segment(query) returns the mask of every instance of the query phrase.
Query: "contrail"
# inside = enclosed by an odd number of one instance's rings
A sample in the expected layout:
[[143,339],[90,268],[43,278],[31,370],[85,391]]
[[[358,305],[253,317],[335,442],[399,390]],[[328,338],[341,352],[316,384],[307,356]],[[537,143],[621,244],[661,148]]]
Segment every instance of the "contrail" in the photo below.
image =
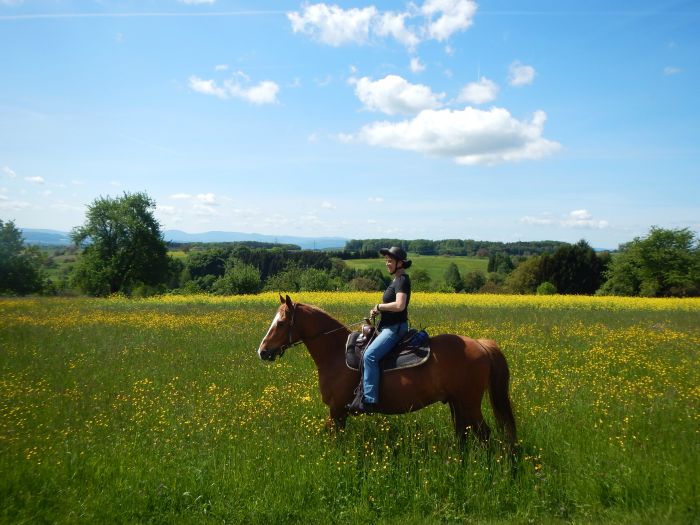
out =
[[245,17],[279,15],[285,15],[288,11],[256,10],[251,10],[247,11],[207,12],[192,13],[182,12],[155,12],[133,13],[61,13],[51,14],[47,13],[41,14],[0,15],[0,21],[25,20],[48,19],[100,18],[128,18],[151,17],[155,18],[160,17]]

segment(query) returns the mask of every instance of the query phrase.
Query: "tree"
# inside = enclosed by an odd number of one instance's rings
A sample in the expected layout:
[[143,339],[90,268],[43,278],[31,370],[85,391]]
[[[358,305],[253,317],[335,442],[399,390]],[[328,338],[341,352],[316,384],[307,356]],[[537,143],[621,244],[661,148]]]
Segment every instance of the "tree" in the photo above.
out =
[[159,224],[152,214],[156,203],[144,193],[126,194],[118,198],[100,197],[88,206],[85,224],[72,230],[71,237],[76,244],[84,247],[75,269],[72,283],[92,295],[103,295],[119,292],[129,293],[137,285],[155,286],[167,282],[169,275],[169,259]]
[[34,247],[25,247],[20,229],[16,228],[13,221],[3,222],[0,218],[0,294],[13,293],[23,295],[41,291],[43,284],[43,275],[41,271],[41,253]]
[[313,268],[308,268],[301,272],[299,280],[300,290],[305,291],[329,291],[336,290],[338,287],[337,283],[332,279],[330,273],[326,271]]
[[620,246],[620,253],[614,257],[605,275],[607,279],[599,291],[600,294],[621,295],[664,296],[688,296],[700,294],[700,242],[693,232],[686,228],[682,229],[669,230],[653,226],[645,238],[636,237],[632,242]]
[[417,269],[410,272],[411,281],[412,285],[412,289],[416,291],[428,291],[430,287],[431,283],[431,278],[427,271],[423,269]]
[[519,264],[508,276],[504,283],[505,287],[513,293],[524,294],[534,293],[538,285],[541,281],[541,256],[532,256]]
[[538,286],[536,290],[537,295],[552,295],[557,293],[556,287],[552,283],[545,281]]
[[545,254],[541,257],[541,279],[538,284],[545,281],[552,283],[556,288],[557,292],[563,294],[594,294],[603,282],[603,273],[605,269],[605,260],[600,258],[584,239],[575,244],[560,246],[553,255]]
[[510,273],[514,269],[514,265],[509,255],[503,252],[500,252],[489,255],[489,259],[487,269],[488,272],[493,272],[500,273],[506,275]]
[[485,274],[480,270],[472,270],[465,275],[463,279],[463,288],[465,292],[470,293],[477,292],[486,284],[487,280]]
[[212,286],[212,291],[217,294],[226,295],[255,294],[259,292],[262,287],[260,272],[257,268],[251,265],[234,258],[232,258],[227,262],[225,274],[214,282]]
[[463,288],[463,282],[458,268],[455,263],[451,263],[448,267],[446,271],[444,276],[446,285],[450,288],[457,292],[461,291]]

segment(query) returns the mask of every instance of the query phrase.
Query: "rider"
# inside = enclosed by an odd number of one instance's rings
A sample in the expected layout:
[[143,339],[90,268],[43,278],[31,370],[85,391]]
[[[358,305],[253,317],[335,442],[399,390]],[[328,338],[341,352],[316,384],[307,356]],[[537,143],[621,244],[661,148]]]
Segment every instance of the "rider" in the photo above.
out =
[[378,334],[364,352],[363,361],[363,397],[358,396],[347,408],[353,413],[369,413],[376,412],[379,399],[380,361],[399,341],[408,331],[408,306],[410,301],[411,289],[410,277],[404,271],[411,266],[412,261],[407,259],[407,254],[401,247],[381,248],[380,253],[385,256],[385,263],[388,271],[393,276],[393,280],[384,293],[382,301],[371,309],[370,316],[374,318],[381,313],[381,318],[378,328]]

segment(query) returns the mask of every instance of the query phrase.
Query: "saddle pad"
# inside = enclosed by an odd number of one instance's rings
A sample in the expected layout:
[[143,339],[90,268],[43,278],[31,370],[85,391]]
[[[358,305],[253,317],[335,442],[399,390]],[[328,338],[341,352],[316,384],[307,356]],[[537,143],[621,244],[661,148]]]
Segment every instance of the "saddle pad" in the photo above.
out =
[[[424,364],[430,356],[429,340],[427,339],[419,346],[411,346],[411,341],[417,330],[412,330],[405,338],[380,361],[380,368],[382,372],[386,372],[406,368],[415,367]],[[346,365],[353,370],[359,370],[360,356],[355,347],[356,341],[361,332],[352,332],[348,337],[346,345]]]

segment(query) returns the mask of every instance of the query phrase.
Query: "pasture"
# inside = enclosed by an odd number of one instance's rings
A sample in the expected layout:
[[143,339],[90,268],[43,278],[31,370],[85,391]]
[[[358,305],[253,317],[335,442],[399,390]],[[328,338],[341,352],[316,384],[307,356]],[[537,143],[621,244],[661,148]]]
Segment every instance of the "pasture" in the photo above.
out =
[[[448,407],[439,404],[405,416],[363,416],[349,420],[347,429],[336,435],[325,430],[326,407],[319,398],[314,363],[302,345],[272,364],[259,361],[256,351],[279,303],[276,293],[233,297],[177,296],[138,300],[67,298],[0,299],[0,521],[7,523],[335,523],[697,523],[700,518],[699,499],[700,443],[699,300],[542,296],[537,297],[414,293],[411,306],[412,325],[426,327],[430,333],[449,332],[498,340],[510,364],[512,394],[521,451],[512,463],[495,441],[489,449],[471,441],[461,450],[452,434]],[[319,306],[347,324],[357,323],[377,300],[377,293],[299,293],[292,299]]]

